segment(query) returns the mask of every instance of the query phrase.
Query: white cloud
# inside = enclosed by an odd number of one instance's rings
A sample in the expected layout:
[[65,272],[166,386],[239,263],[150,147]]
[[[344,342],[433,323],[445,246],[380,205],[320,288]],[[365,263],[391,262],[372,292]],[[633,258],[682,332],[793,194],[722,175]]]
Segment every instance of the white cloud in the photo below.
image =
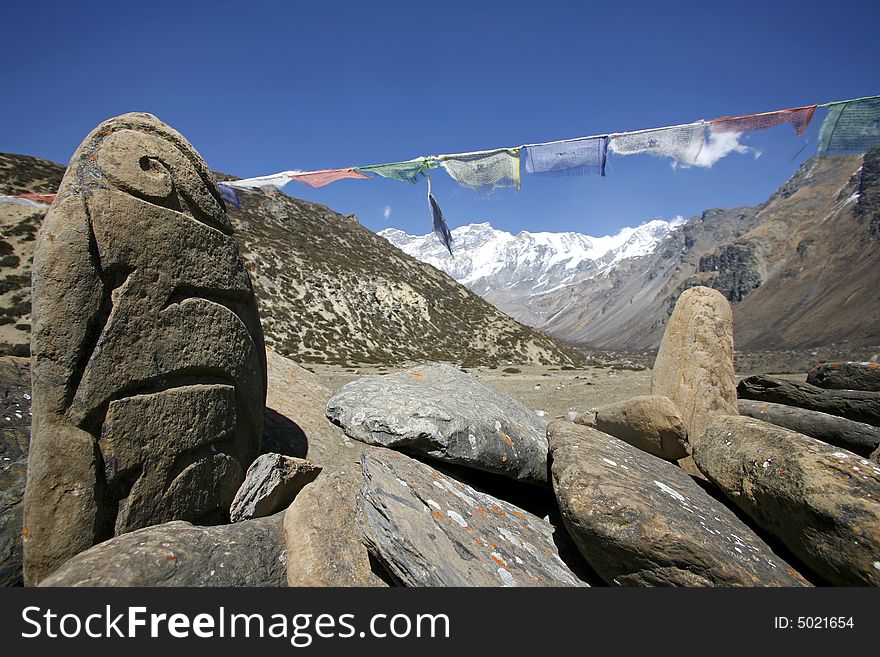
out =
[[743,134],[739,132],[713,133],[710,132],[709,138],[704,145],[698,156],[694,166],[709,168],[721,159],[732,153],[748,154],[753,152],[755,159],[761,157],[761,152],[738,141]]
[[383,210],[383,215],[386,220],[390,218],[392,211],[391,207],[387,205],[386,205]]

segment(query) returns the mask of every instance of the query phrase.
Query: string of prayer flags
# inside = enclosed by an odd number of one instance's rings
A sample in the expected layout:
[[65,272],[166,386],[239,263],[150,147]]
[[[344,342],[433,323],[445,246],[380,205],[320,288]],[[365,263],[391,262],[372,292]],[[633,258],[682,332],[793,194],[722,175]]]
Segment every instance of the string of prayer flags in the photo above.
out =
[[444,245],[452,257],[452,235],[446,223],[439,205],[436,201],[431,192],[430,176],[428,178],[428,202],[432,213],[433,223],[433,231],[438,238]]
[[298,174],[303,172],[292,170],[269,175],[239,180],[228,180],[223,182],[224,185],[232,188],[249,189],[273,186],[280,188],[287,184],[291,179],[293,175]]
[[506,148],[497,150],[449,155],[441,155],[439,158],[441,165],[453,179],[463,186],[479,191],[490,192],[496,188],[505,187],[511,187],[520,188],[520,148]]
[[439,166],[439,160],[435,157],[421,157],[406,161],[384,164],[357,167],[356,170],[363,173],[374,173],[380,176],[398,180],[412,184],[416,184],[419,178],[425,175],[426,172]]
[[20,194],[16,195],[0,195],[0,203],[37,207],[42,207],[52,203],[55,198],[56,194]]
[[791,124],[798,136],[802,135],[809,125],[812,119],[817,106],[809,106],[756,114],[718,118],[709,122],[711,132],[716,133],[757,131],[785,123]]
[[821,126],[820,135],[819,154],[831,153],[863,152],[880,145],[880,98],[870,98],[832,105]]
[[232,205],[239,209],[242,207],[237,193],[235,190],[224,183],[218,183],[217,186],[222,199],[227,203]]
[[691,124],[626,133],[611,134],[609,147],[612,152],[619,155],[650,154],[650,155],[670,157],[685,165],[694,165],[705,143],[705,121],[701,121]]
[[324,170],[306,172],[297,172],[290,176],[290,178],[314,188],[318,188],[338,180],[350,178],[355,179],[369,179],[370,177],[352,168]]
[[605,176],[608,141],[608,136],[600,136],[525,146],[525,169],[527,173],[532,174],[555,176],[574,176],[589,173],[597,173],[601,176]]

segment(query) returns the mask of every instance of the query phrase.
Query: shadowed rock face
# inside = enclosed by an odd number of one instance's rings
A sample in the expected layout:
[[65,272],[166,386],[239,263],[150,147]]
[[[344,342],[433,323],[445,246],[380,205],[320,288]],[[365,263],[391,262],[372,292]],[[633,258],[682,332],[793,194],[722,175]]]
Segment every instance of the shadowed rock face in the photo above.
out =
[[35,584],[68,558],[98,542],[138,528],[177,519],[206,523],[224,520],[247,467],[259,451],[266,386],[266,356],[253,289],[210,172],[198,154],[181,135],[149,114],[127,114],[104,122],[87,137],[72,158],[55,201],[45,219],[35,252],[33,271],[33,433],[25,507],[25,579]]

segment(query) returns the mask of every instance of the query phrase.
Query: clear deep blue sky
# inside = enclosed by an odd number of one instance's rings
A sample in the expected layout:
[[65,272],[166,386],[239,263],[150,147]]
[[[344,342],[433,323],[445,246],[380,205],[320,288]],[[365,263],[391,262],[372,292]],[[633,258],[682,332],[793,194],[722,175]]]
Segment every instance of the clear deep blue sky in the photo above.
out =
[[[471,1],[249,2],[14,2],[2,0],[6,81],[0,111],[0,149],[65,162],[86,133],[102,120],[127,111],[151,111],[187,136],[212,168],[245,177],[292,169],[335,168],[664,125],[880,93],[880,2],[837,0],[833,2],[631,2]],[[608,176],[546,179],[523,175],[522,191],[499,190],[486,198],[459,187],[442,172],[433,174],[434,189],[451,227],[484,220],[504,230],[573,230],[599,235],[658,217],[690,216],[705,209],[761,202],[813,154],[823,112],[818,112],[805,141],[786,126],[747,136],[743,142],[762,151],[760,158],[733,152],[710,168],[673,169],[668,160],[645,156],[609,157]],[[341,181],[315,191],[292,181],[286,192],[355,215],[372,230],[395,226],[416,234],[430,231],[424,188],[379,178],[369,181]]]

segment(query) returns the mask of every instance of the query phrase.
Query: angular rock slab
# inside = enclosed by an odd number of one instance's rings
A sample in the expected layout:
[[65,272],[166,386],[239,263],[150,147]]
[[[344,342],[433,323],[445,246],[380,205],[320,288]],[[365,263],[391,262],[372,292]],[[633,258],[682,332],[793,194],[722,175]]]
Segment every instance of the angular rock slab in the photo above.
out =
[[449,365],[423,365],[394,375],[365,377],[344,386],[327,404],[327,416],[342,427],[348,436],[368,444],[394,448],[535,483],[545,484],[547,480],[546,422],[521,403],[491,389],[475,377]]
[[355,472],[336,471],[322,475],[302,490],[287,510],[284,517],[284,533],[288,554],[294,556],[288,561],[287,582],[290,587],[330,586],[353,587],[383,587],[388,585],[372,570],[369,553],[361,538],[362,516],[357,506],[356,495],[363,479],[359,466]]
[[259,452],[266,387],[266,358],[257,307],[250,280],[212,175],[200,156],[181,135],[149,114],[127,114],[104,122],[88,135],[72,158],[57,195],[44,220],[35,250],[32,279],[33,431],[25,505],[25,580],[35,584],[72,556],[98,542],[141,527],[176,519],[207,523],[223,521],[246,468]]
[[286,554],[282,532],[282,513],[273,516],[228,525],[209,527],[195,526],[183,521],[175,521],[134,531],[97,545],[77,555],[41,582],[39,586],[90,587],[183,587],[285,587]]
[[595,429],[557,420],[548,427],[553,487],[566,525],[584,557],[608,584],[648,586],[796,586],[808,584],[725,506],[708,495],[680,468]]
[[316,479],[321,471],[320,467],[306,460],[272,453],[259,456],[248,469],[244,482],[237,492],[230,508],[230,520],[234,522],[267,516],[287,507],[304,487]]
[[513,505],[476,490],[400,453],[387,450],[369,450],[362,458],[364,481],[357,502],[365,519],[363,531],[367,546],[393,577],[406,586],[584,586],[560,558],[553,539],[554,527],[549,523]]
[[290,456],[305,458],[323,467],[324,471],[360,469],[359,460],[365,447],[363,443],[348,438],[343,431],[326,417],[325,408],[333,393],[315,374],[267,348],[268,376],[268,386],[263,437],[263,451],[280,453]]
[[574,420],[578,424],[593,427],[604,433],[614,436],[648,453],[670,461],[679,461],[690,454],[687,436],[687,428],[673,403],[667,397],[652,395],[634,397],[593,409],[589,413]]
[[827,389],[843,389],[880,392],[880,362],[836,362],[817,364],[808,374],[806,382],[812,385]]
[[730,304],[720,292],[706,287],[698,286],[687,290],[681,294],[667,325],[655,362],[651,383],[651,394],[669,397],[686,423],[690,444],[700,437],[705,426],[717,415],[738,415],[736,385],[733,360],[733,324]]
[[746,417],[727,417],[718,419],[709,426],[693,454],[700,469],[734,503],[764,529],[775,536],[819,575],[836,585],[880,585],[880,465],[855,454],[789,430]]

